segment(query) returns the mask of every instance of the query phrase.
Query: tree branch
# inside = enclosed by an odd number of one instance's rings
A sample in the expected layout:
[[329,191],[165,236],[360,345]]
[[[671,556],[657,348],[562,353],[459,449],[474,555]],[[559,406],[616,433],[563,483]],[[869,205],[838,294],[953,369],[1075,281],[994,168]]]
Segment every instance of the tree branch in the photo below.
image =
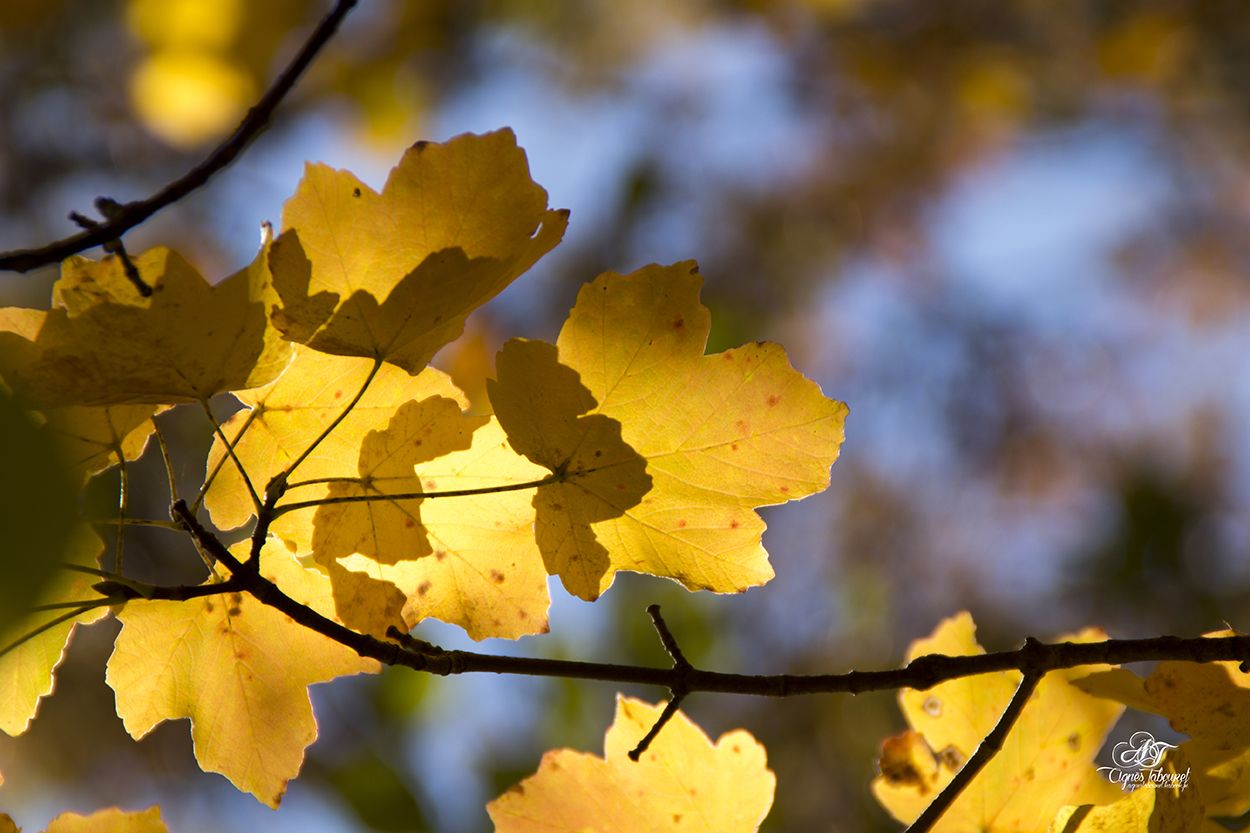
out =
[[297,54],[265,93],[249,111],[233,133],[192,169],[148,198],[120,205],[107,219],[79,233],[35,249],[23,249],[0,253],[0,270],[23,272],[61,260],[89,248],[117,240],[126,232],[203,185],[216,173],[231,164],[268,124],[273,113],[324,45],[328,42],[350,10],[356,5],[356,0],[337,0],[333,9],[322,19]]
[[[990,760],[1000,751],[1006,738],[1045,672],[1030,671],[1024,674],[1016,690],[993,729],[984,738],[974,753],[904,833],[927,833]],[[1027,651],[1040,644],[1030,638],[1022,650]]]
[[439,675],[486,673],[593,680],[616,683],[659,686],[673,690],[726,693],[773,697],[787,697],[808,694],[851,693],[908,688],[924,690],[949,680],[1007,670],[1039,674],[1078,666],[1164,660],[1203,662],[1250,660],[1250,636],[1180,638],[1175,636],[1087,643],[1041,643],[1032,640],[1020,649],[968,656],[925,655],[898,669],[819,675],[742,675],[675,666],[670,668],[488,654],[461,650],[420,651],[357,632],[292,599],[262,575],[250,571],[178,501],[171,509],[171,515],[189,531],[199,546],[231,570],[237,588],[291,617],[294,621],[356,651],[362,656]]

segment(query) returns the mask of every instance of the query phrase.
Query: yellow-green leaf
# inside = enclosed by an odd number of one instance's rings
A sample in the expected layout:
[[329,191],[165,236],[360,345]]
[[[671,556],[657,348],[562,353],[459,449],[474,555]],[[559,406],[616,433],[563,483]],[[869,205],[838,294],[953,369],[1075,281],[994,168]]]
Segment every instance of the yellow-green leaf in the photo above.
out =
[[[1117,720],[1123,708],[1081,692],[1069,680],[1089,672],[1090,668],[1058,670],[1043,677],[1000,750],[956,800],[932,829],[940,833],[1045,831],[1063,804],[1107,804],[1123,795],[1097,772],[1092,763],[1111,725]],[[948,681],[925,691],[906,689],[899,693],[900,706],[911,729],[883,744],[880,776],[873,781],[872,792],[893,817],[904,823],[913,822],[962,766],[996,724],[1022,677],[1017,671],[1003,671]],[[907,661],[929,654],[959,656],[985,653],[976,640],[972,617],[965,613],[943,621],[931,637],[914,642],[908,652]],[[1104,635],[1089,630],[1068,638],[1072,641],[1092,641]]]
[[546,753],[538,772],[494,800],[487,809],[498,833],[581,833],[588,830],[626,830],[653,833],[746,833],[757,830],[772,805],[776,777],[767,769],[765,749],[744,729],[722,735],[715,744],[680,711],[663,729],[637,763],[628,758],[628,753],[656,722],[663,708],[619,696],[615,721],[607,733],[604,758],[566,749]]
[[23,401],[13,396],[0,385],[0,631],[6,630],[21,617],[23,611],[51,582],[59,561],[64,558],[71,530],[77,520],[77,497],[74,478],[57,437],[30,412]]
[[[592,600],[608,587],[616,571],[627,570],[671,577],[694,589],[734,592],[767,582],[773,574],[760,540],[765,525],[754,509],[803,497],[824,489],[843,438],[846,405],[824,397],[818,386],[793,369],[780,346],[759,342],[713,355],[704,355],[710,318],[698,299],[701,280],[692,263],[670,266],[649,266],[630,275],[605,274],[584,288],[557,341],[559,362],[577,372],[546,381],[541,398],[528,392],[536,382],[533,368],[549,366],[543,357],[520,364],[526,370],[513,378],[501,360],[498,382],[491,386],[491,400],[515,447],[562,476],[563,492],[573,500],[546,499],[547,510],[567,513],[564,533],[540,522],[540,536],[547,527],[543,556],[571,593]],[[631,504],[608,497],[614,490],[629,496],[639,478],[625,477],[585,498],[569,486],[631,465],[613,437],[591,431],[590,417],[605,417],[620,425],[619,440],[644,460],[653,489]],[[585,456],[586,448],[567,442],[589,437],[620,466],[590,464],[571,477],[574,453]],[[560,443],[546,439],[551,424]],[[617,510],[608,517],[604,504]]]
[[191,265],[169,249],[157,248],[131,258],[139,274],[154,290],[150,297],[144,297],[126,280],[121,262],[113,256],[97,261],[75,256],[64,262],[62,276],[55,288],[56,307],[48,311],[19,311],[0,316],[12,358],[7,362],[8,380],[39,406],[171,403],[206,399],[217,393],[262,385],[277,376],[289,358],[289,347],[267,323],[266,301],[273,298],[266,265],[267,246],[250,266],[212,286]]
[[[234,593],[206,596],[189,602],[133,600],[118,616],[123,624],[108,664],[107,679],[116,694],[117,712],[131,736],[141,738],[166,719],[190,718],[197,761],[204,770],[222,773],[234,784],[270,806],[278,805],[287,783],[300,769],[305,749],[318,734],[306,687],[344,675],[377,671],[378,665],[248,596]],[[326,615],[333,616],[330,583],[321,572],[303,567],[273,539],[262,552],[261,572],[292,598]],[[246,551],[246,542],[235,550],[241,558]]]
[[467,314],[499,293],[560,241],[567,224],[567,212],[547,210],[547,193],[531,180],[525,156],[509,129],[480,136],[466,133],[443,144],[420,142],[406,152],[379,194],[348,172],[310,163],[296,192],[283,209],[284,234],[275,243],[270,265],[282,303],[272,319],[288,338],[324,352],[384,359],[414,373],[424,367],[435,352],[461,334]]
[[[41,699],[53,691],[55,670],[64,657],[70,637],[77,624],[91,624],[107,615],[108,607],[96,607],[54,626],[0,656],[0,730],[9,735],[21,735],[29,726]],[[60,569],[40,595],[23,600],[12,609],[16,614],[33,604],[45,605],[81,601],[86,602],[103,598],[91,586],[100,579],[84,573]],[[96,568],[103,548],[101,540],[88,526],[76,526],[71,529],[67,550],[58,556],[67,563]],[[58,618],[73,611],[72,606],[34,613],[18,619],[0,633],[0,647],[7,646]]]

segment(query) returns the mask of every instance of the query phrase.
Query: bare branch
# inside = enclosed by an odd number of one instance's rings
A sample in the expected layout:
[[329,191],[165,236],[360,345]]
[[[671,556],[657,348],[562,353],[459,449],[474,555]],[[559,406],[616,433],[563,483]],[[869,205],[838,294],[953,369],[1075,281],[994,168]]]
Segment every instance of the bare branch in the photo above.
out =
[[[955,775],[904,833],[927,833],[980,771],[1002,748],[1004,741],[1045,672],[1028,671],[1022,678],[1019,685],[994,728],[987,734],[973,754]],[[1030,647],[1039,644],[1030,639],[1023,650],[1028,651]]]
[[103,222],[95,224],[79,233],[39,248],[17,250],[0,253],[0,270],[23,272],[61,260],[86,249],[120,239],[124,233],[203,185],[216,173],[231,164],[268,124],[273,113],[324,45],[328,42],[350,10],[356,5],[356,0],[337,0],[332,10],[323,18],[296,55],[265,93],[249,111],[233,133],[192,169],[148,198],[122,204]]

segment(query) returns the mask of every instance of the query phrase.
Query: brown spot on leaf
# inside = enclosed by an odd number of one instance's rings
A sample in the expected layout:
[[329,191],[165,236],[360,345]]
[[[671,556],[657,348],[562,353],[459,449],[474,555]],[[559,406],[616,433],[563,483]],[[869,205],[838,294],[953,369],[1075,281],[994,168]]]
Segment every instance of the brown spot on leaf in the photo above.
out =
[[674,824],[679,824],[682,820],[683,817],[682,814],[674,813],[672,816],[672,820]]
[[420,140],[414,143],[413,147],[419,154],[425,150],[429,143],[427,140]]
[[739,444],[735,442],[731,444],[731,451],[735,451],[739,450]]
[[360,198],[362,195],[362,190],[358,187],[354,187],[352,196],[355,198]]
[[737,518],[731,519],[730,524],[730,528],[736,529],[740,527],[740,522]]
[[673,329],[681,330],[684,326],[684,319],[682,316],[678,316],[672,323]]
[[404,527],[410,529],[415,527],[416,523],[414,519],[410,517],[406,517],[404,521]]
[[1080,750],[1081,741],[1080,734],[1075,732],[1067,737],[1066,741],[1068,748],[1074,752]]
[[334,397],[335,399],[339,399],[341,398],[343,394],[342,390],[336,390],[334,393]]
[[727,361],[734,361],[734,356],[732,351],[725,351],[721,356]]
[[420,597],[426,595],[431,588],[431,582],[427,581],[422,581],[417,588],[417,593]]
[[771,407],[775,407],[779,403],[780,399],[779,395],[774,394],[770,394],[767,399],[767,404]]
[[492,569],[490,572],[491,579],[497,584],[500,584],[504,582],[505,578],[504,574],[498,570]]
[[436,481],[432,480],[425,480],[425,488],[431,490],[436,488]]
[[779,490],[783,493],[789,493],[790,490],[788,486],[783,485],[779,487]]
[[685,528],[687,525],[687,521],[684,519],[679,519],[676,524],[678,528]]
[[205,598],[204,607],[205,612],[211,614],[214,610],[214,606],[211,601]]
[[240,615],[241,609],[237,606],[232,606],[227,609],[227,616],[232,617],[236,617]]
[[748,431],[749,427],[746,421],[740,419],[735,422],[735,426],[738,431],[744,434]]
[[948,769],[952,771],[956,771],[962,767],[965,761],[965,757],[961,751],[953,745],[949,745],[936,754],[938,761]]

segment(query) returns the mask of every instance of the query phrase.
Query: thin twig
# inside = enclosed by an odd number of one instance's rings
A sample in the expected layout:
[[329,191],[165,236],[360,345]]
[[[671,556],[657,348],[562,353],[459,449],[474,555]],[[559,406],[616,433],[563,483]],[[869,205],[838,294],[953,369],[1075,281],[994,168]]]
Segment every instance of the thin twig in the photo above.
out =
[[268,124],[273,113],[317,54],[333,35],[350,10],[356,5],[356,0],[338,0],[333,8],[319,23],[291,62],[275,80],[273,84],[249,111],[232,134],[191,170],[150,197],[121,205],[113,216],[94,227],[39,248],[0,253],[0,270],[25,272],[60,260],[94,246],[118,239],[127,231],[203,185],[216,173],[231,164]]
[[[102,243],[105,251],[118,257],[122,264],[126,277],[142,297],[150,297],[153,293],[153,288],[143,280],[138,270],[126,250],[120,238],[115,238]],[[83,229],[90,231],[100,227],[100,223],[75,211],[70,211],[69,218]],[[96,201],[97,208],[107,218],[116,214],[120,207],[115,201],[101,196]]]
[[627,753],[629,758],[635,762],[639,761],[642,755],[648,748],[663,728],[679,710],[680,706],[686,695],[675,695],[669,700],[659,718],[647,733],[639,742],[634,749]]
[[[198,510],[219,473],[231,456],[229,452],[239,443],[255,419],[258,410],[253,408],[249,410],[248,414],[239,430],[230,442],[226,443],[228,453],[219,458],[216,464],[203,482],[191,507],[193,512]],[[177,500],[178,496],[173,496],[171,502]]]
[[89,523],[101,525],[113,525],[140,526],[166,529],[183,532],[183,528],[176,523],[166,520],[130,517],[122,518],[97,518],[88,519]]
[[118,523],[116,527],[114,569],[119,574],[123,572],[124,562],[124,551],[126,523],[126,516],[129,488],[129,474],[127,464],[122,447],[118,443],[115,447],[119,462],[119,480]]
[[[508,492],[536,488],[556,482],[560,476],[552,474],[538,480],[520,483],[466,489],[423,492],[383,493],[326,497],[319,499],[283,504],[276,507],[273,514],[275,518],[293,511],[319,506],[348,503],[388,501],[417,500],[472,496]],[[346,481],[361,483],[358,479],[342,478]]]
[[927,833],[990,760],[1000,751],[1007,736],[1045,672],[1028,671],[1023,676],[1016,690],[993,729],[985,737],[972,755],[913,823],[903,833]]
[[213,413],[207,400],[201,399],[200,403],[215,432],[225,447],[228,455],[238,470],[252,500],[256,512],[260,512],[262,505],[262,501],[252,483],[246,470],[236,454],[232,443],[226,438],[223,428]]
[[673,662],[673,670],[676,676],[674,684],[670,686],[670,699],[660,716],[648,732],[628,754],[629,759],[637,762],[663,728],[677,712],[688,693],[687,679],[692,667],[684,655],[662,616],[659,604],[650,604],[647,610],[663,646]]
[[170,499],[171,503],[179,499],[175,473],[175,469],[169,449],[162,430],[154,421],[153,423],[159,447],[166,471],[168,483]]
[[343,409],[303,451],[300,455],[275,478],[281,485],[280,490],[285,491],[286,483],[294,472],[337,427],[351,412],[367,391],[383,364],[383,359],[376,358],[372,367],[356,393]]
[[97,607],[114,604],[115,600],[108,598],[83,604],[63,615],[57,617],[27,633],[0,649],[0,657],[4,656],[34,638],[57,626]]

